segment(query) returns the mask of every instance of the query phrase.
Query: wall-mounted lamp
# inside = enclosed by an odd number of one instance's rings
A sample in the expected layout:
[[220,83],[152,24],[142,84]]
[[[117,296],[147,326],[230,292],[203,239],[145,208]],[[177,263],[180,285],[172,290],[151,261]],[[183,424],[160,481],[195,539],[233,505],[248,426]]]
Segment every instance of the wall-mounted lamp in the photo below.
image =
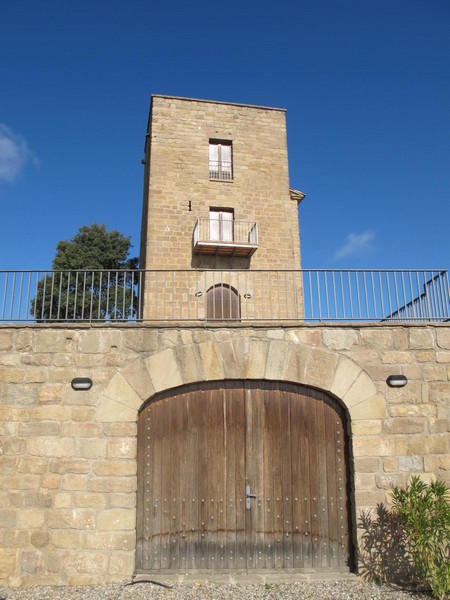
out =
[[407,380],[406,376],[402,375],[391,375],[387,378],[386,382],[389,387],[391,387],[398,388],[403,387],[407,384]]
[[245,293],[243,297],[246,299],[251,299],[251,297],[252,297],[250,293]]
[[71,385],[73,389],[78,391],[83,390],[88,390],[92,387],[93,383],[91,379],[87,377],[76,377],[78,378],[74,378],[71,382]]
[[203,293],[202,291],[198,291],[193,295],[196,297],[200,297],[204,294]]

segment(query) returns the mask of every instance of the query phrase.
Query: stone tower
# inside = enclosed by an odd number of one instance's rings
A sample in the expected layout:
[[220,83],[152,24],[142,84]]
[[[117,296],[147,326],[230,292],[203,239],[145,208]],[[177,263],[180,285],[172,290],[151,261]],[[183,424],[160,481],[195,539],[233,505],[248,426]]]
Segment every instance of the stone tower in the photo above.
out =
[[[156,95],[152,97],[145,150],[145,180],[141,244],[141,268],[148,270],[177,270],[175,286],[185,301],[180,314],[185,319],[191,311],[198,319],[206,316],[204,303],[209,291],[209,318],[238,318],[242,311],[249,310],[260,316],[264,299],[253,283],[244,280],[247,272],[300,269],[300,249],[297,205],[304,195],[289,189],[285,111],[280,109]],[[146,274],[143,318],[163,318],[161,297],[162,273],[157,280]],[[298,318],[302,303],[298,280],[294,282]],[[198,279],[192,280],[192,270],[196,271]],[[211,300],[211,292],[214,288],[215,298]],[[272,287],[268,280],[265,287]],[[195,297],[195,309],[191,301]]]

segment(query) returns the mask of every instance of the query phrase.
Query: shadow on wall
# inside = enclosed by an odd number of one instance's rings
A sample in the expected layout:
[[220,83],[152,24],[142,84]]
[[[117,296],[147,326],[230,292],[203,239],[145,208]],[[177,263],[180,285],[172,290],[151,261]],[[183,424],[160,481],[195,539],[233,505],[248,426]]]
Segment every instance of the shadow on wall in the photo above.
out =
[[360,513],[358,528],[363,531],[360,541],[359,566],[359,574],[363,579],[377,583],[393,584],[408,587],[414,585],[418,580],[418,575],[412,560],[408,557],[401,526],[397,517],[384,504],[378,503],[376,510],[376,519],[370,511]]

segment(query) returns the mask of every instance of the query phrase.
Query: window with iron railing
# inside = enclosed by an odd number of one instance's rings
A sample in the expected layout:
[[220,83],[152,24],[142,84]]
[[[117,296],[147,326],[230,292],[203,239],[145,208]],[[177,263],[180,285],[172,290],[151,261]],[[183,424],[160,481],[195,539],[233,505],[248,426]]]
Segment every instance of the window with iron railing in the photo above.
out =
[[209,179],[214,180],[230,181],[233,179],[232,158],[232,145],[230,141],[226,141],[210,140],[209,145]]

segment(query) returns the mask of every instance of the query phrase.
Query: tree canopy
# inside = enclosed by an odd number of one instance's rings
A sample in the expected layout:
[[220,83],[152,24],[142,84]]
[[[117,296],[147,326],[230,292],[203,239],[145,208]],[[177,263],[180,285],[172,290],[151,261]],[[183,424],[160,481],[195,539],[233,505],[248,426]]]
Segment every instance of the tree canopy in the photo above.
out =
[[100,320],[125,320],[136,316],[137,279],[134,273],[128,273],[138,268],[138,258],[129,258],[131,243],[130,238],[115,230],[107,232],[106,225],[94,224],[81,227],[71,240],[62,240],[57,244],[55,257],[52,263],[52,273],[44,276],[38,283],[36,295],[31,304],[31,312],[37,321]]
[[52,264],[53,270],[75,270],[86,269],[90,270],[97,269],[113,270],[122,269],[136,269],[138,264],[138,258],[128,258],[131,246],[130,238],[115,230],[108,232],[105,225],[95,224],[81,227],[71,240],[59,242],[56,247],[56,254]]

